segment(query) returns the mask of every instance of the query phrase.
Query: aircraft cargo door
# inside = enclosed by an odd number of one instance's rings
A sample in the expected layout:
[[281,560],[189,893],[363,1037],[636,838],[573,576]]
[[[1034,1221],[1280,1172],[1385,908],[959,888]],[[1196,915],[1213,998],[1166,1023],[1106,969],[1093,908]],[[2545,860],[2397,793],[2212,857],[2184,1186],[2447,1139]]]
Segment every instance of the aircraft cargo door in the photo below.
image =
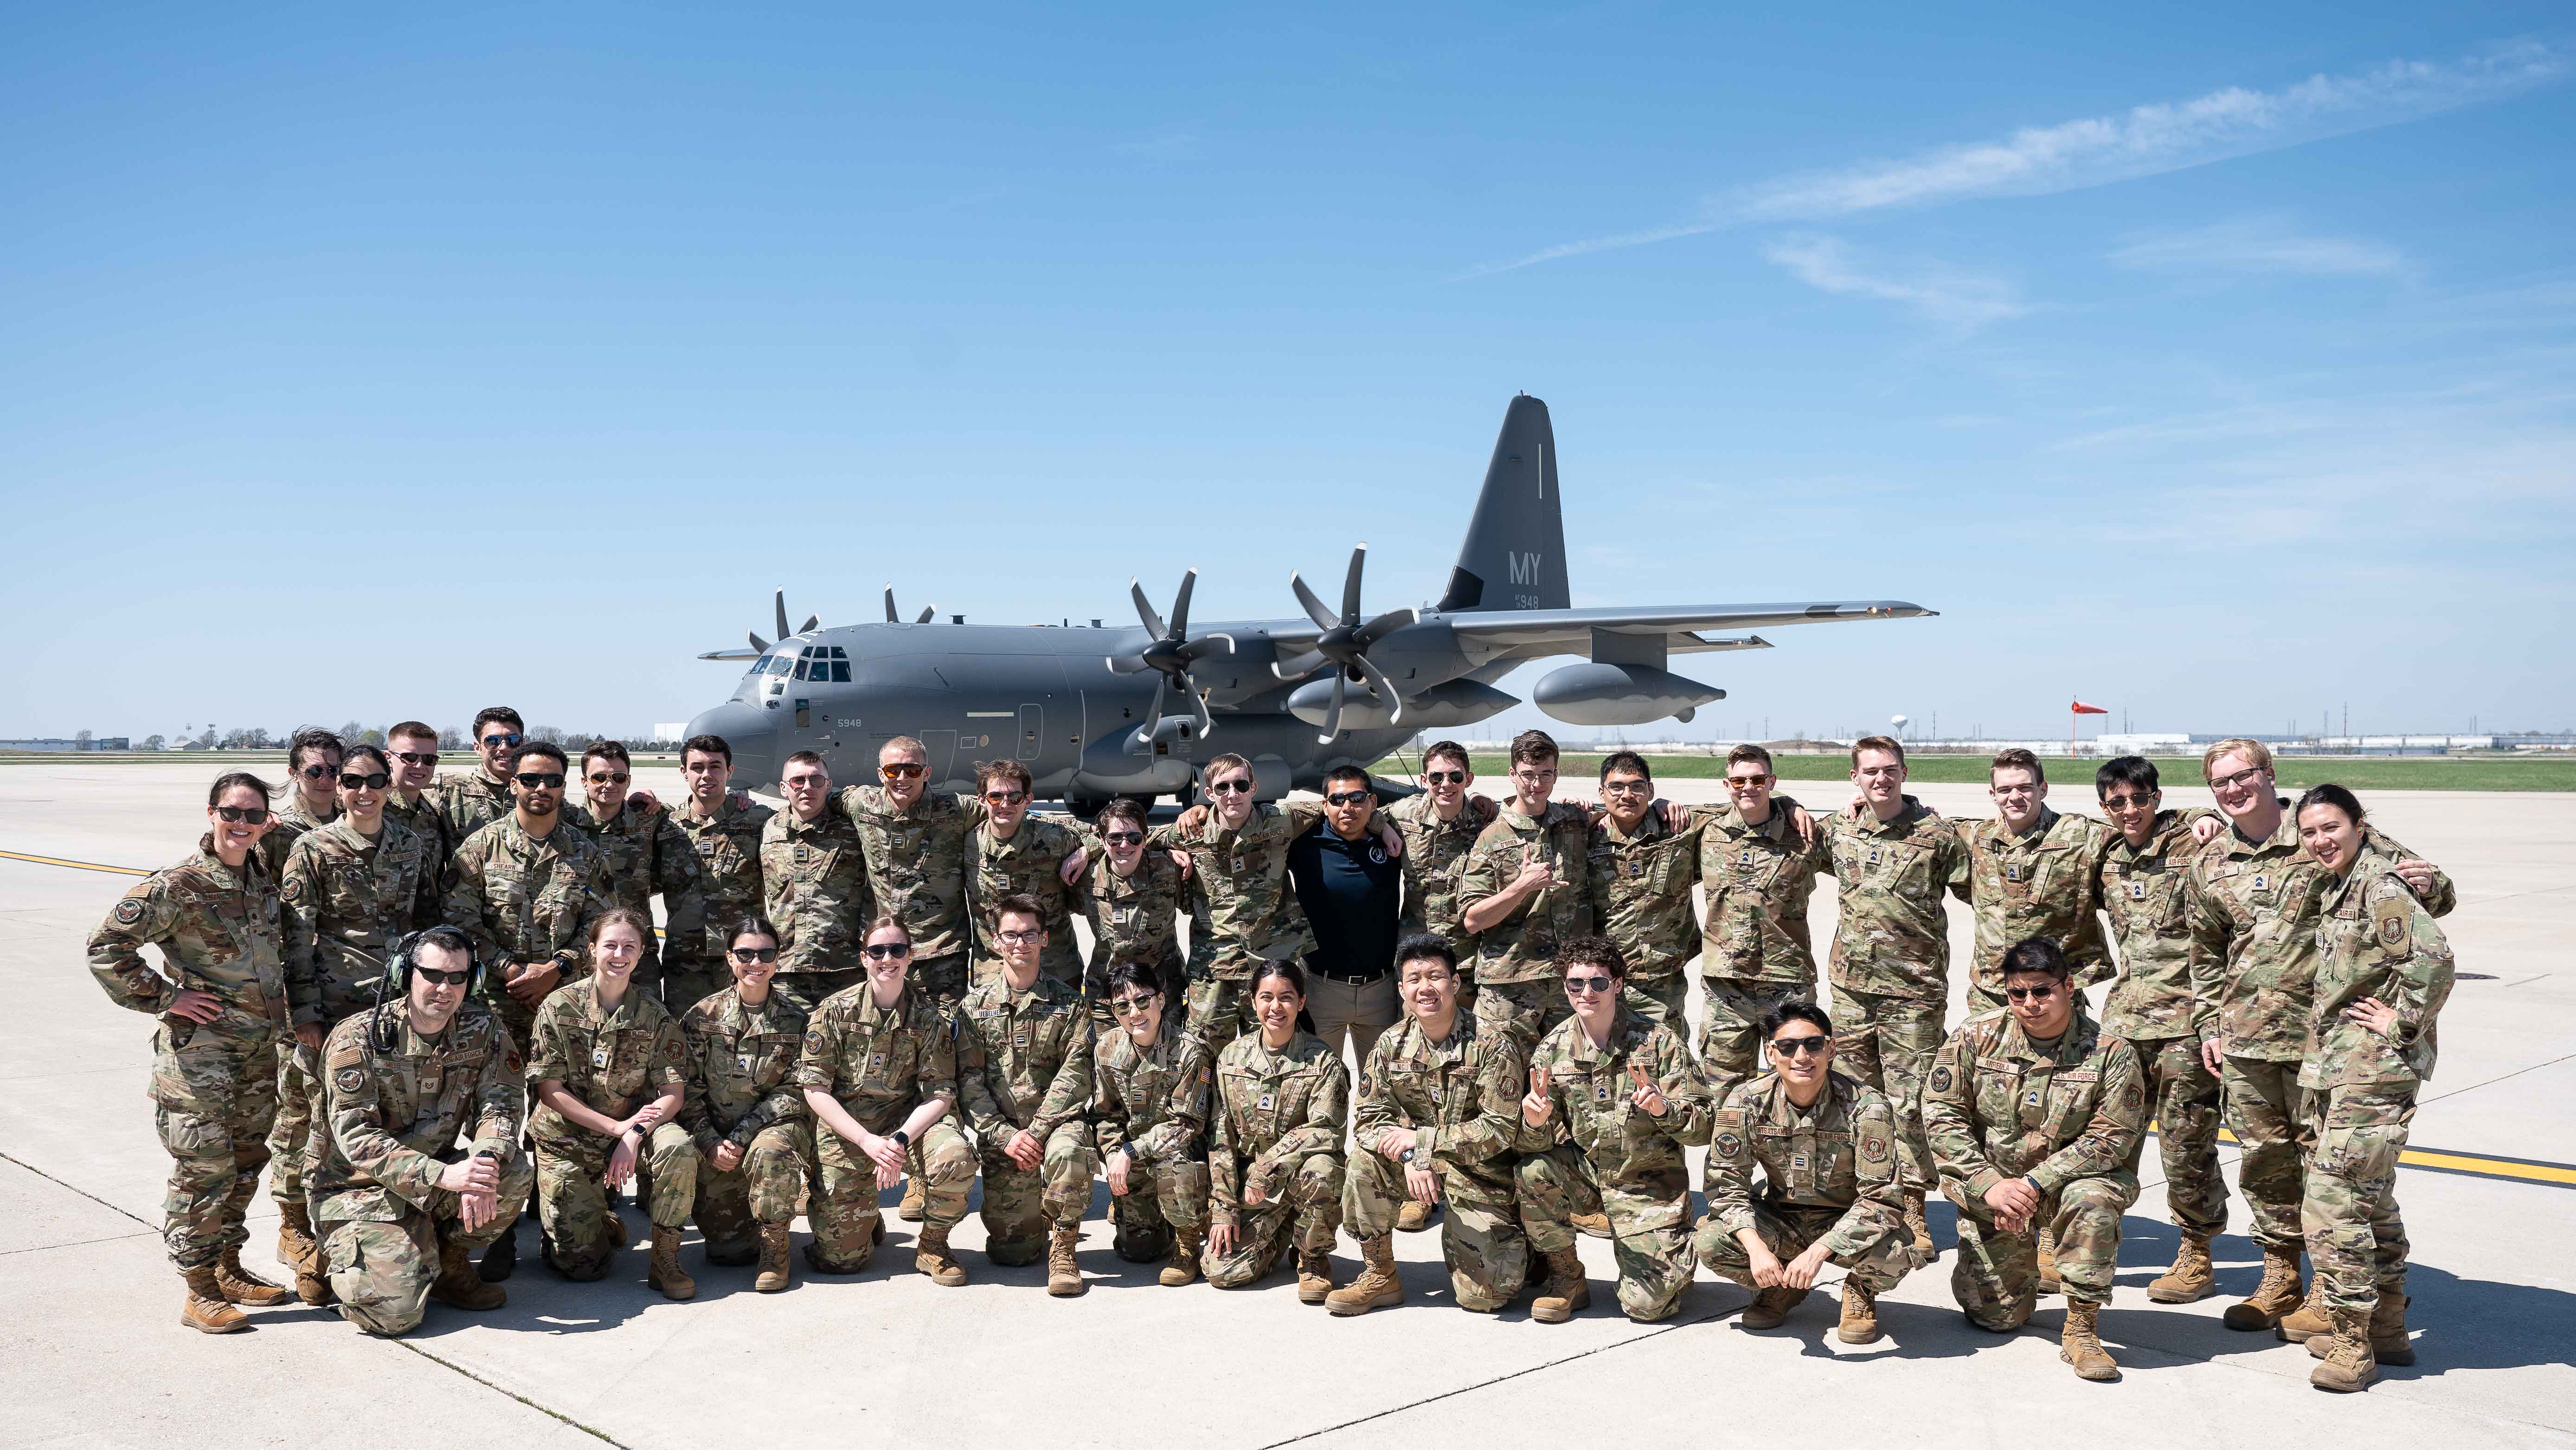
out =
[[1037,762],[1043,750],[1044,716],[1042,705],[1031,703],[1020,706],[1018,714],[1019,732],[1016,755],[1019,760],[1026,762]]

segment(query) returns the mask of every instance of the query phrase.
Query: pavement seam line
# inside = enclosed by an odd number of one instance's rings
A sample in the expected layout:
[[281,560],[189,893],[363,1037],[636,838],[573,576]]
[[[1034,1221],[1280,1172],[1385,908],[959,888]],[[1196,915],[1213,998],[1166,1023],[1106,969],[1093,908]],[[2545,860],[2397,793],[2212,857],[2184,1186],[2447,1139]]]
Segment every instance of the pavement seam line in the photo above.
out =
[[11,1154],[0,1152],[0,1160],[19,1167],[43,1179],[91,1201],[156,1233],[161,1232],[159,1227],[111,1202],[65,1181]]
[[633,1449],[601,1430],[500,1385],[454,1361],[442,1357],[418,1345],[399,1338],[387,1341],[396,1347],[413,1353],[456,1374],[620,1450]]

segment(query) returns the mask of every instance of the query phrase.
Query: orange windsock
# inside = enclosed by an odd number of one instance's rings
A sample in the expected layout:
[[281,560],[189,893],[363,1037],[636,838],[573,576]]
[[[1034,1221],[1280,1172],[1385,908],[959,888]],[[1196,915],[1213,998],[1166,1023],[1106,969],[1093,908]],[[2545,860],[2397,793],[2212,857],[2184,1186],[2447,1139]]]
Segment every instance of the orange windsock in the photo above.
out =
[[2076,715],[2099,714],[2105,714],[2109,713],[2106,708],[2086,703],[2079,699],[2073,701],[2071,705],[2071,712]]

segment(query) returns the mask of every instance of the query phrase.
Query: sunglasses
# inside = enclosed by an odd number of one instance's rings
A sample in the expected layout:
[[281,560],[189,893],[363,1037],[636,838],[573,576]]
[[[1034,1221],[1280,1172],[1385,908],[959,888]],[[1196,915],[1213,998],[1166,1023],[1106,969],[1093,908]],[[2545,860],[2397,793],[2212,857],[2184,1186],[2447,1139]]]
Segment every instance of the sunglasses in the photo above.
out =
[[246,807],[216,806],[215,812],[222,821],[262,825],[270,819],[271,811],[263,807]]
[[912,949],[908,943],[894,943],[890,944],[868,944],[862,948],[868,958],[875,960],[890,960],[909,956]]
[[560,789],[565,783],[567,778],[564,772],[519,772],[512,777],[520,785],[529,789]]
[[2005,987],[2004,992],[2008,999],[2017,1002],[2046,1000],[2059,990],[2055,985],[2030,988],[2019,988]]
[[927,769],[922,763],[902,762],[882,765],[878,768],[882,777],[887,780],[923,778]]
[[1143,833],[1128,831],[1106,833],[1102,838],[1105,843],[1114,846],[1140,845],[1146,838]]
[[2100,803],[2105,809],[2118,811],[2151,808],[2158,798],[2157,792],[2137,795],[2105,796],[2100,798]]
[[1206,789],[1213,793],[1250,793],[1254,788],[1254,783],[1249,779],[1230,779],[1209,784]]
[[1465,784],[1469,778],[1469,772],[1461,771],[1426,771],[1423,777],[1427,783],[1434,785]]
[[1774,1039],[1770,1044],[1772,1049],[1785,1057],[1822,1054],[1830,1044],[1830,1038],[1823,1036],[1806,1036],[1795,1038]]
[[297,773],[306,779],[319,781],[328,778],[339,768],[335,765],[325,765],[317,764],[301,768]]
[[986,791],[982,799],[993,805],[1007,806],[1021,804],[1029,799],[1029,792],[1022,790],[1009,790],[1005,791]]
[[1113,1014],[1121,1016],[1139,1015],[1159,1001],[1159,994],[1123,997],[1108,1004]]
[[467,984],[472,974],[472,969],[445,971],[416,965],[412,970],[431,984],[439,986],[461,987]]
[[593,772],[587,776],[588,782],[596,784],[627,784],[632,776],[627,773]]
[[413,752],[397,751],[392,753],[395,759],[414,766],[429,766],[437,764],[441,758],[437,752]]
[[389,773],[380,772],[366,775],[343,773],[338,778],[339,788],[349,790],[367,789],[382,790],[389,786],[391,778]]
[[1751,776],[1725,776],[1725,783],[1730,789],[1743,790],[1769,783],[1773,778],[1768,774]]
[[516,732],[483,736],[478,741],[478,745],[484,749],[501,748],[515,748],[524,742],[524,736]]
[[1570,993],[1606,993],[1612,990],[1615,979],[1606,975],[1589,976],[1569,976],[1564,979],[1565,988]]
[[736,961],[746,964],[757,964],[774,963],[778,958],[778,948],[733,948],[730,953]]
[[1365,791],[1354,791],[1333,793],[1326,796],[1327,803],[1336,807],[1346,807],[1355,805],[1365,800],[1373,799],[1373,792]]

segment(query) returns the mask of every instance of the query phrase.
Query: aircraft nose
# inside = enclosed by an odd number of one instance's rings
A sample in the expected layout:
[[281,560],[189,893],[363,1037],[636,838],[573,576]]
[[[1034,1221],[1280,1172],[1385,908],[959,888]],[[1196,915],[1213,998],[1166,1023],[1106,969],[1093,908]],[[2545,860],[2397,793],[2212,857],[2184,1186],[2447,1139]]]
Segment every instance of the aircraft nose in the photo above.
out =
[[712,734],[725,740],[732,754],[734,785],[744,789],[761,789],[774,785],[778,776],[776,730],[767,710],[738,701],[729,701],[694,716],[688,727],[689,735]]

